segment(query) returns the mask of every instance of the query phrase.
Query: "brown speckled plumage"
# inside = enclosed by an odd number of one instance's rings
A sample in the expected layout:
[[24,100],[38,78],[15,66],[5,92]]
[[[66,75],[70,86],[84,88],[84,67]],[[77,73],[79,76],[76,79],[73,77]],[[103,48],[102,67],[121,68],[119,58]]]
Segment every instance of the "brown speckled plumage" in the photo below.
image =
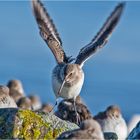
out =
[[77,124],[78,126],[79,124],[80,123],[85,120],[92,118],[92,115],[87,106],[81,101],[81,100],[79,95],[76,101],[76,107],[80,122],[77,122],[76,115],[74,108],[73,101],[74,103],[73,99],[65,100],[61,101],[58,106],[58,109],[55,114],[59,117],[64,120],[68,120],[69,121]]

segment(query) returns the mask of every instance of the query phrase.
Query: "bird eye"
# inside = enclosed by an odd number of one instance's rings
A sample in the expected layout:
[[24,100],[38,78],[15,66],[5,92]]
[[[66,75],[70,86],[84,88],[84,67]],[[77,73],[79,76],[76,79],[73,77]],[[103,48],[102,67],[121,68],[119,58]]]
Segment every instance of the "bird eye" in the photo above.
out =
[[71,78],[72,74],[72,73],[70,73],[69,75]]

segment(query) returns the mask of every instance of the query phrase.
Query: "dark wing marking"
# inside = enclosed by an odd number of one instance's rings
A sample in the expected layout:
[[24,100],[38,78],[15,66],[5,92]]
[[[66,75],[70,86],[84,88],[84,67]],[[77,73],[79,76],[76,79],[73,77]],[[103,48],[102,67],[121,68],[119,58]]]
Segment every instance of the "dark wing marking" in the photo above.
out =
[[56,59],[56,60],[58,63],[67,62],[67,58],[63,49],[62,48],[62,43],[56,28],[55,27],[55,26],[47,11],[44,7],[42,3],[38,0],[32,0],[32,4],[34,15],[36,19],[38,26],[40,30],[40,34],[41,36],[47,44],[49,48],[50,48]]
[[103,26],[91,42],[87,45],[81,49],[76,59],[75,63],[80,65],[83,66],[83,63],[91,56],[99,49],[103,47],[107,42],[113,30],[116,26],[122,14],[122,12],[124,8],[125,3],[123,2],[119,4],[118,5],[114,10],[108,18],[104,25]]

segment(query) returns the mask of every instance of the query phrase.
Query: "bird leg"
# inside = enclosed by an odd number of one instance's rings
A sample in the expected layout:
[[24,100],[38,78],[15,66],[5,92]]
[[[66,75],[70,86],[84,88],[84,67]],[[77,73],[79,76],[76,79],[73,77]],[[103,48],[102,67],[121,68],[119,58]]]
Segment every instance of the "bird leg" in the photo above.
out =
[[74,108],[76,115],[76,124],[80,125],[81,120],[76,108],[76,97],[74,97]]
[[58,103],[58,99],[56,99],[56,101],[53,107],[49,113],[52,113],[55,108],[56,107]]

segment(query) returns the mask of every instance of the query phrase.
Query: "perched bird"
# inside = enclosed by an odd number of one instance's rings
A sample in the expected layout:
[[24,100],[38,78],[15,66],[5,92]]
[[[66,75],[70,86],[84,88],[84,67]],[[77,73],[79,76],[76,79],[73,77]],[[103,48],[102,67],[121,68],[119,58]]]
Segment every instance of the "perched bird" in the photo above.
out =
[[24,93],[23,87],[21,82],[18,80],[10,80],[7,85],[9,88],[9,94],[15,101],[16,103],[20,98],[25,96]]
[[24,97],[20,98],[17,102],[17,106],[21,109],[26,109],[31,110],[32,109],[32,105],[31,100],[27,97]]
[[117,134],[119,140],[120,139],[125,139],[127,136],[127,126],[125,121],[121,114],[120,108],[118,106],[112,105],[113,106],[109,106],[104,112],[101,112],[95,116],[94,115],[94,119],[98,121],[101,126],[102,130],[104,133],[108,132],[112,132]]
[[62,47],[62,42],[55,26],[46,9],[44,8],[42,3],[38,0],[32,0],[32,4],[33,12],[39,28],[40,30],[40,34],[51,50],[56,60],[57,64],[52,73],[52,85],[56,98],[56,104],[54,105],[57,105],[57,100],[60,96],[61,97],[65,99],[74,99],[74,103],[75,111],[78,117],[78,114],[75,105],[75,100],[76,98],[80,93],[84,80],[84,73],[82,68],[84,64],[84,62],[98,50],[104,46],[107,42],[109,37],[110,37],[122,14],[122,12],[124,8],[124,4],[123,2],[118,4],[118,5],[108,18],[104,25],[103,26],[91,42],[80,50],[80,51],[74,62],[72,61],[71,57],[67,57]]
[[6,86],[0,85],[0,108],[17,108],[17,106],[14,100],[12,100],[14,99],[9,96],[9,88]]
[[81,100],[80,96],[77,96],[75,105],[76,105],[77,112],[79,117],[79,122],[77,122],[76,115],[76,114],[73,103],[75,101],[72,99],[67,99],[63,100],[59,103],[57,111],[56,110],[55,115],[64,120],[68,120],[69,121],[77,124],[78,125],[83,121],[89,119],[91,119],[93,117],[91,113],[87,107]]
[[35,111],[41,108],[42,104],[39,97],[36,95],[31,95],[27,97],[30,99],[33,111],[34,110]]
[[78,129],[70,131],[65,132],[60,135],[57,139],[70,139],[74,140],[79,139],[89,139],[100,140],[104,140],[103,134],[100,126],[98,122],[92,119],[88,119],[90,120],[86,120],[81,123],[80,128],[81,129]]
[[45,113],[50,113],[52,110],[53,106],[50,104],[43,104],[40,110],[41,111]]

